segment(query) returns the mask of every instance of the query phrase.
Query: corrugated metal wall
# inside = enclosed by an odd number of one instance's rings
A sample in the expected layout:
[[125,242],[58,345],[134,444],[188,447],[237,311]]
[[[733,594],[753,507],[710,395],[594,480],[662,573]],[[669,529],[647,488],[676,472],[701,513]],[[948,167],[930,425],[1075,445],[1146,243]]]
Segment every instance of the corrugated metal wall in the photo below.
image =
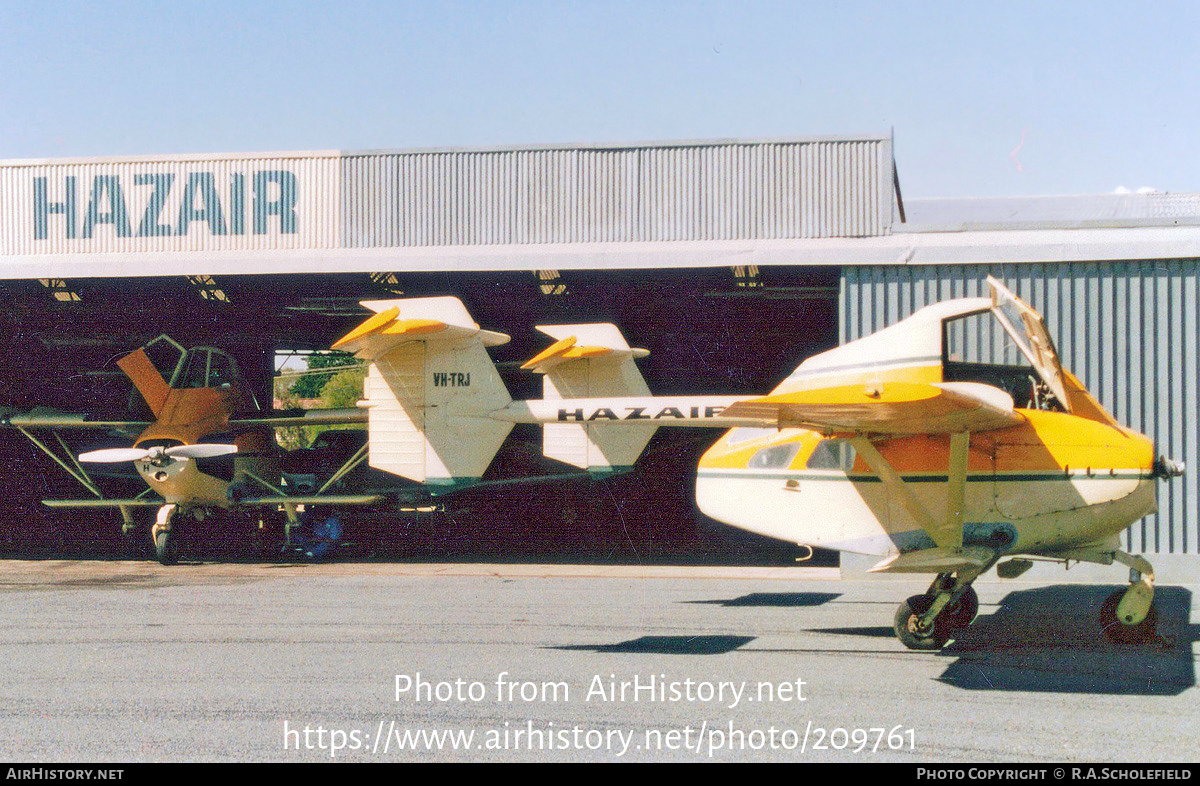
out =
[[707,143],[638,147],[346,153],[343,159],[345,247],[363,247],[666,241],[877,236],[889,231],[894,197],[891,140],[883,139]]
[[856,339],[903,318],[921,306],[949,298],[987,295],[984,279],[990,274],[999,279],[1042,314],[1065,367],[1073,372],[1117,419],[1156,440],[1159,453],[1187,463],[1188,473],[1159,485],[1159,512],[1128,529],[1125,543],[1132,552],[1200,554],[1200,500],[1197,493],[1200,468],[1200,377],[1197,366],[1200,331],[1197,300],[1200,265],[1196,259],[1114,263],[1016,264],[984,266],[868,266],[843,268],[841,292],[841,341]]
[[889,233],[894,211],[894,167],[890,137],[710,142],[472,150],[393,151],[204,155],[0,162],[0,255],[393,247],[851,237],[877,236]]

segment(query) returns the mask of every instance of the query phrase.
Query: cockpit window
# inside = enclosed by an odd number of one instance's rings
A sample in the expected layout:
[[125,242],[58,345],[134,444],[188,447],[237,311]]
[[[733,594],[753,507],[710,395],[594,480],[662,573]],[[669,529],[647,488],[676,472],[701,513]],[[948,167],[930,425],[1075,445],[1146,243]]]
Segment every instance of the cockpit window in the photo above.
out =
[[187,354],[187,361],[183,372],[175,387],[184,388],[201,388],[206,387],[208,356],[206,352],[199,350],[190,350]]
[[1029,357],[1029,350],[1021,346],[994,310],[987,310],[947,320],[943,323],[943,379],[950,382],[976,382],[991,385],[1008,392],[1017,408],[1052,410],[1062,411],[1063,407]]
[[854,448],[846,439],[825,439],[820,442],[810,455],[806,463],[806,468],[822,470],[839,470],[843,472],[850,472],[853,468],[856,458],[856,452]]
[[764,448],[758,451],[752,456],[747,465],[750,468],[778,469],[788,467],[798,451],[800,444],[793,442],[787,444],[777,445]]
[[988,365],[1032,367],[1018,345],[990,310],[945,321],[944,326],[945,357],[950,362]]
[[227,387],[238,380],[236,366],[232,358],[222,352],[211,350],[210,355],[208,374],[208,387]]
[[189,349],[186,355],[186,365],[175,387],[184,388],[213,388],[228,387],[239,379],[236,365],[231,357],[219,350],[205,347]]

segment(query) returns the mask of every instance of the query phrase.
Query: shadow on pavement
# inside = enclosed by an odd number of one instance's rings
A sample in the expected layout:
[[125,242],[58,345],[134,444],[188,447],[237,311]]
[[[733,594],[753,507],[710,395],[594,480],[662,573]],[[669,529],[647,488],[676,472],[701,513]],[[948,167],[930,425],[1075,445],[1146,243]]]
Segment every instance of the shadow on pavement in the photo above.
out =
[[1101,632],[1099,614],[1102,603],[1117,587],[1110,586],[1063,585],[1013,592],[1004,597],[995,613],[983,615],[940,654],[955,659],[938,680],[963,689],[1128,695],[1176,695],[1196,685],[1194,645],[1200,638],[1200,626],[1190,622],[1192,592],[1179,587],[1159,586],[1154,599],[1159,611],[1158,640],[1137,644],[1116,644],[1108,641]]
[[715,635],[701,635],[697,636],[645,636],[619,643],[606,645],[573,645],[554,647],[552,649],[606,653],[672,654],[687,655],[705,655],[724,654],[737,649],[755,638],[747,636]]
[[[1180,587],[1158,586],[1155,599],[1159,614],[1158,639],[1139,644],[1116,644],[1106,639],[1101,631],[1100,608],[1106,598],[1119,587],[1098,585],[1062,585],[1010,592],[1000,602],[995,612],[982,612],[972,625],[936,655],[953,660],[937,680],[966,690],[1015,691],[1125,695],[1176,695],[1196,685],[1194,644],[1200,640],[1200,625],[1191,623],[1192,593]],[[876,626],[856,628],[819,628],[810,632],[876,638],[894,638],[893,629]]]
[[716,605],[727,607],[808,607],[819,606],[832,601],[840,597],[841,593],[803,592],[796,593],[753,593],[730,599],[718,600],[684,601],[686,603]]

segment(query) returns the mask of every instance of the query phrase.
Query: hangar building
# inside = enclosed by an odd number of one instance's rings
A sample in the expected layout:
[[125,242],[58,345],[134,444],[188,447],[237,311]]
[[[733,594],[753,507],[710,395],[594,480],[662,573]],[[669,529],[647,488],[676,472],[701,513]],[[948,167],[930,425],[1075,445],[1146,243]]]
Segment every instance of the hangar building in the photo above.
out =
[[[612,321],[652,353],[643,366],[655,392],[765,392],[807,355],[876,330],[939,298],[979,294],[988,273],[1002,279],[1045,315],[1063,360],[1119,419],[1155,438],[1164,454],[1198,468],[1197,261],[1200,257],[1200,195],[1161,193],[1001,200],[903,200],[889,136],[867,136],[399,151],[347,151],[0,161],[0,279],[7,302],[0,333],[8,351],[0,361],[0,404],[88,408],[107,397],[112,356],[165,332],[227,347],[268,396],[276,350],[322,349],[363,315],[358,299],[435,294],[458,294],[481,326],[514,336],[497,360],[524,360],[545,346],[531,325],[556,321]],[[655,440],[636,481],[614,489],[540,493],[547,504],[535,538],[514,514],[506,541],[493,515],[478,551],[504,550],[520,539],[536,550],[650,556],[707,552],[726,529],[699,520],[690,502],[689,473],[706,440],[689,437],[676,441]],[[1160,489],[1160,512],[1128,532],[1127,546],[1136,552],[1200,553],[1200,513],[1194,476],[1187,475]],[[32,457],[9,462],[10,474],[40,466]],[[529,380],[512,382],[514,395],[537,395]],[[38,540],[23,532],[9,536],[10,546]],[[791,559],[786,548],[769,559]]]

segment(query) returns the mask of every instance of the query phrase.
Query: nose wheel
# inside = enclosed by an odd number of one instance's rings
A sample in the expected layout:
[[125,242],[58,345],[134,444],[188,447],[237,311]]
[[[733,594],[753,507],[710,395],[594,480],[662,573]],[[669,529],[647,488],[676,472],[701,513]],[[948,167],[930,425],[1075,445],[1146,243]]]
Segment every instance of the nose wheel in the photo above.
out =
[[[930,591],[923,595],[912,596],[899,606],[894,618],[894,630],[899,640],[909,649],[920,650],[939,650],[960,631],[969,626],[978,613],[979,603],[977,594],[970,585],[953,587],[954,579],[943,580],[940,576]],[[951,584],[951,588],[934,589],[947,581]],[[935,604],[941,605],[935,610]]]
[[178,562],[178,546],[174,531],[178,518],[178,507],[172,503],[159,508],[155,522],[151,529],[151,536],[154,546],[156,559],[163,565],[172,565]]
[[1144,558],[1118,551],[1114,555],[1114,559],[1130,567],[1130,585],[1127,589],[1114,591],[1103,603],[1100,613],[1101,629],[1106,638],[1116,643],[1135,644],[1157,639],[1158,610],[1154,603],[1154,575],[1152,567]]

